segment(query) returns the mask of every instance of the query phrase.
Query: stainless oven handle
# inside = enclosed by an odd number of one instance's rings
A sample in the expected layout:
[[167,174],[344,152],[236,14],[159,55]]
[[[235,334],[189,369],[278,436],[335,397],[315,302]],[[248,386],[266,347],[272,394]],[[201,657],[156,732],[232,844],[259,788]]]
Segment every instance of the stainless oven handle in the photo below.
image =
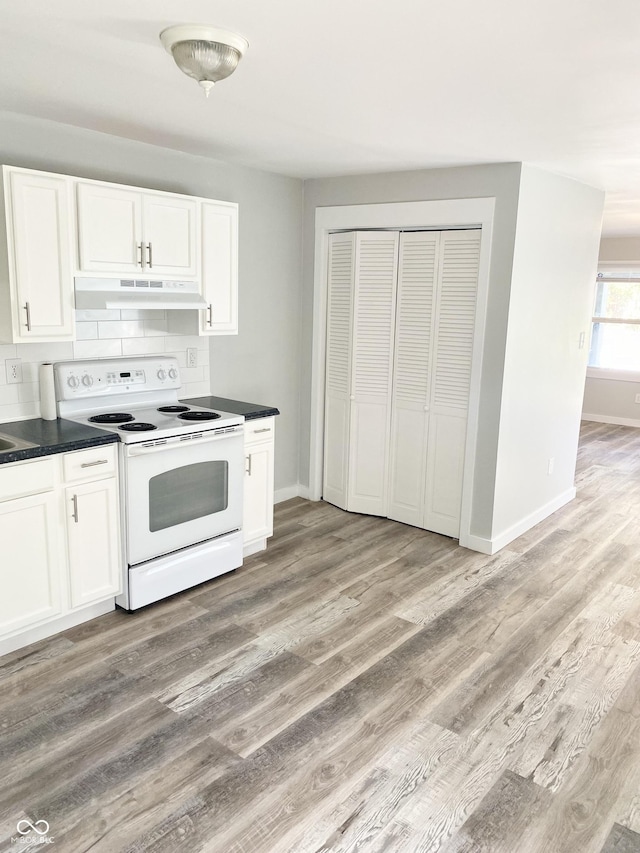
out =
[[178,437],[171,438],[164,440],[158,440],[163,443],[144,445],[145,444],[125,445],[126,453],[128,457],[160,452],[178,448],[182,446],[187,448],[196,447],[200,447],[206,444],[230,438],[235,436],[242,435],[243,431],[243,427],[237,427],[237,428],[204,438],[192,440],[182,440]]

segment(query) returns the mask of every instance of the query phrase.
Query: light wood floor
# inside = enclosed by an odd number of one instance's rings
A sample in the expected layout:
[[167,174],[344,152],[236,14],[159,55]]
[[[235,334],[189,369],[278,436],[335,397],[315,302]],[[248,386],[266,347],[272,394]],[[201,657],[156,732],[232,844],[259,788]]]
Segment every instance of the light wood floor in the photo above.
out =
[[294,500],[277,507],[276,534],[267,551],[248,560],[242,570],[135,614],[116,612],[0,660],[0,850],[14,850],[17,820],[48,820],[56,851],[188,853],[416,853],[420,851],[534,853],[640,852],[640,430],[585,423],[580,454],[577,499],[492,558],[461,549],[452,540],[389,521],[343,513],[330,505]]

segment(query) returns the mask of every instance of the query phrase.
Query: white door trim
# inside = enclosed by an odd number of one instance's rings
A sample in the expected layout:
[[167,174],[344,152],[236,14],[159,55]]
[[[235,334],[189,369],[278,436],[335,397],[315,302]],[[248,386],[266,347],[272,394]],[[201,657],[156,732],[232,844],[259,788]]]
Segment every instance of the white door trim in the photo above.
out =
[[461,511],[460,545],[469,544],[480,392],[484,343],[495,197],[320,207],[316,208],[315,234],[313,324],[311,394],[309,494],[310,500],[320,500],[322,493],[324,403],[326,335],[328,236],[331,231],[373,228],[407,229],[418,228],[446,229],[473,226],[482,228],[473,355]]

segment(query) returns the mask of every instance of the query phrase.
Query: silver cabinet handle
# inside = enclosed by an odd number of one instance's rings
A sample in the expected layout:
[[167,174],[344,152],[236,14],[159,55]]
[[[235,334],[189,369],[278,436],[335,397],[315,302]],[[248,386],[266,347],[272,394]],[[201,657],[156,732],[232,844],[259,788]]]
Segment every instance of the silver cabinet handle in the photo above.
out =
[[271,430],[270,426],[269,428],[264,428],[258,429],[253,431],[253,434],[263,433],[266,432],[270,432]]
[[212,325],[212,304],[210,303],[207,308],[207,325],[211,327]]
[[252,454],[250,454],[246,457],[248,464],[248,465],[245,470],[245,474],[246,472],[250,477],[252,473]]
[[139,258],[138,263],[143,270],[144,268],[144,254],[143,245],[144,245],[142,242],[136,245],[139,252]]
[[24,306],[24,309],[26,313],[26,326],[28,331],[31,331],[31,322],[30,307],[30,303],[27,301]]
[[78,511],[78,499],[75,493],[72,498],[73,507],[73,511],[72,516],[76,524],[79,520]]
[[99,460],[95,461],[86,463],[81,463],[81,468],[88,468],[104,464],[108,464],[108,460]]
[[150,241],[147,245],[148,257],[148,264],[149,268],[153,268],[152,257],[152,244]]

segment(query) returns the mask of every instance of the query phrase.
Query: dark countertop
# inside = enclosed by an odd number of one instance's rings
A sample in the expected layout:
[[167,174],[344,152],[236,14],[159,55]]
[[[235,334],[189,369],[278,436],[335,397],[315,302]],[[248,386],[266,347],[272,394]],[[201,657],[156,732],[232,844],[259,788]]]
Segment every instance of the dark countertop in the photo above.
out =
[[36,418],[27,420],[4,423],[0,423],[0,432],[8,436],[32,442],[38,446],[7,452],[0,452],[0,464],[20,461],[117,442],[119,441],[117,434],[62,419],[51,421]]
[[277,408],[264,405],[245,402],[213,396],[201,396],[203,397],[189,398],[180,401],[186,404],[223,411],[244,416],[246,420],[275,416],[281,414]]

